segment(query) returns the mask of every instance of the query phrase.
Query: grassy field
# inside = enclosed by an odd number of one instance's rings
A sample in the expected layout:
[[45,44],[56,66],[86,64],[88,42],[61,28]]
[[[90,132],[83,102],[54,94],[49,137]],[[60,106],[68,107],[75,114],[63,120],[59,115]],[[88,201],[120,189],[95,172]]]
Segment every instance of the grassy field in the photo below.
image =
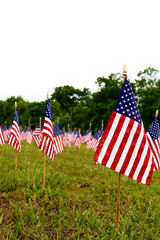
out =
[[86,158],[85,145],[83,144],[80,150],[73,146],[67,153],[67,149],[56,156],[54,166],[51,160],[47,156],[46,173],[46,188],[44,189],[42,184],[43,180],[43,165],[44,153],[39,151],[34,142],[28,146],[28,150],[26,153],[26,142],[22,142],[22,152],[17,154],[18,164],[18,170],[15,174],[15,149],[6,144],[0,147],[0,239],[144,239],[160,239],[160,170],[153,174],[150,187],[144,185],[122,175],[121,180],[120,219],[120,228],[118,233],[116,230],[116,216],[117,194],[118,173],[104,167],[99,164],[95,165],[93,159],[94,151],[89,150]]

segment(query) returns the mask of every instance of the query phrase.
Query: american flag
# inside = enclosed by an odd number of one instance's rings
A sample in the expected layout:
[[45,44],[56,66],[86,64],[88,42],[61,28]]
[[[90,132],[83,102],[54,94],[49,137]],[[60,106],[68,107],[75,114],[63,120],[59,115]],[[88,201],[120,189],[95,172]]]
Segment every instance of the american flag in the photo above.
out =
[[19,122],[18,115],[18,111],[16,107],[16,111],[12,126],[9,138],[8,143],[9,144],[15,148],[20,152],[21,150],[20,135]]
[[74,145],[77,146],[78,149],[80,149],[81,145],[80,139],[80,135],[79,131],[77,131],[76,136],[76,138],[74,142]]
[[3,145],[5,142],[4,134],[1,126],[0,127],[0,145]]
[[26,134],[26,140],[30,145],[32,141],[32,139],[31,126],[29,124],[29,128]]
[[4,138],[6,142],[8,139],[8,131],[6,123],[3,127]]
[[126,77],[121,89],[120,95],[115,107],[111,115],[101,139],[97,149],[94,156],[94,161],[98,162],[103,165],[114,170],[131,178],[139,182],[149,185],[151,180],[152,175],[154,166],[153,159],[153,155],[145,132],[140,114],[129,83]]
[[38,125],[34,131],[33,132],[32,137],[37,147],[39,147],[40,141],[41,141],[42,133],[41,133],[39,125]]
[[64,139],[63,140],[64,146],[69,146],[67,147],[71,148],[71,142],[72,138],[71,140],[72,136],[71,138],[69,127],[68,130],[68,132],[65,132]]
[[50,103],[49,99],[47,99],[46,108],[46,112],[43,128],[41,141],[39,147],[41,150],[45,152],[45,144],[46,146],[46,152],[47,156],[49,156],[52,160],[53,162],[54,160],[54,143],[53,132],[52,119],[51,112]]
[[98,138],[99,142],[102,136],[104,131],[103,128],[103,122],[101,128]]
[[60,130],[58,122],[57,122],[53,130],[54,140],[54,150],[55,154],[56,154],[64,150],[63,139],[63,137]]
[[99,143],[99,139],[98,141],[99,137],[99,133],[96,131],[92,139],[91,148],[96,151],[97,147]]
[[85,142],[87,142],[91,140],[92,140],[93,136],[92,137],[90,126],[89,129],[85,136]]
[[153,157],[155,165],[155,170],[156,170],[160,168],[160,128],[158,118],[156,117],[151,126],[148,130],[147,135],[148,140],[152,151],[153,153]]

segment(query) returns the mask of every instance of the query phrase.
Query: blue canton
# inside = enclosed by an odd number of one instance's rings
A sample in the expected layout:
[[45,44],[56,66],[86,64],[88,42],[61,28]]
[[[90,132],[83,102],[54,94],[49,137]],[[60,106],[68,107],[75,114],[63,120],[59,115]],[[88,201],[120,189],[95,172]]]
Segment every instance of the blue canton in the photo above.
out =
[[98,132],[96,131],[94,135],[94,138],[98,140],[99,136]]
[[18,112],[17,108],[16,110],[15,117],[14,116],[14,121],[16,121],[19,127],[19,125]]
[[103,126],[102,124],[101,130],[99,134],[99,138],[101,138],[103,133]]
[[46,116],[45,117],[49,118],[52,123],[52,117],[51,113],[50,102],[48,98],[46,106]]
[[155,118],[155,119],[152,124],[148,131],[152,139],[153,140],[158,139],[160,136],[160,128],[158,118]]
[[142,124],[142,120],[140,115],[136,101],[135,101],[133,93],[129,83],[127,79],[128,78],[126,78],[121,89],[120,95],[116,104],[114,111],[120,114],[130,118],[136,121],[141,124]]
[[58,122],[57,122],[53,130],[53,134],[55,138],[56,137],[60,135],[61,135],[61,133]]

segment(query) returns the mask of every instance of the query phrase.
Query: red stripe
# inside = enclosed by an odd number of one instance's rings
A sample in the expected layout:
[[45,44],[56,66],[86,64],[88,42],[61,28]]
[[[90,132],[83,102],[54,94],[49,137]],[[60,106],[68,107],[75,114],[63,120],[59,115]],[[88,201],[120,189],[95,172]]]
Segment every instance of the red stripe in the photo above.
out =
[[146,185],[150,185],[150,182],[152,177],[154,165],[153,164],[153,160],[152,162],[151,168],[148,175],[148,176],[146,180]]

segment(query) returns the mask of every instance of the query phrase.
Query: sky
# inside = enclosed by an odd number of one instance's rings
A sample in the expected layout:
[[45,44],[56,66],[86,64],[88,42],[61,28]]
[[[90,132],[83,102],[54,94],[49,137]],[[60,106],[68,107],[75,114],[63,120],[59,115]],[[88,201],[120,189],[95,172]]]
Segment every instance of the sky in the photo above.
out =
[[160,70],[160,0],[136,0],[132,1],[126,0],[83,0],[79,1],[75,0],[48,0],[44,1],[38,0],[10,0],[4,1],[0,0],[0,80],[1,84],[0,91],[0,100],[5,100],[12,96],[20,96],[25,100],[30,102],[37,101],[37,102],[46,100],[47,91],[51,95],[56,87],[67,85],[83,90],[83,88],[89,88],[92,93],[98,91],[98,85],[94,83],[98,77],[107,76],[112,73],[123,72],[124,63],[126,64],[129,78],[132,80],[136,78],[138,72],[142,71],[150,66]]

